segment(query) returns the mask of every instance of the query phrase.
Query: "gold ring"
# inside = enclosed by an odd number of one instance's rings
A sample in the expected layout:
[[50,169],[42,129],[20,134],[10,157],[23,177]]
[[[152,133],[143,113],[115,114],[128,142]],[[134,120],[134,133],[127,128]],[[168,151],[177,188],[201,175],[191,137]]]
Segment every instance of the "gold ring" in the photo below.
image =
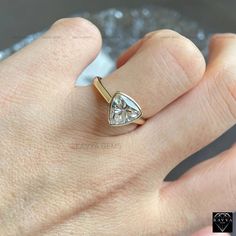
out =
[[143,113],[141,108],[135,100],[129,96],[122,92],[118,91],[112,96],[110,94],[106,89],[102,83],[102,78],[97,76],[96,78],[95,76],[93,83],[95,87],[106,101],[107,101],[109,105],[108,116],[108,123],[112,126],[122,126],[127,125],[131,123],[135,123],[139,125],[144,125],[145,121],[142,117]]

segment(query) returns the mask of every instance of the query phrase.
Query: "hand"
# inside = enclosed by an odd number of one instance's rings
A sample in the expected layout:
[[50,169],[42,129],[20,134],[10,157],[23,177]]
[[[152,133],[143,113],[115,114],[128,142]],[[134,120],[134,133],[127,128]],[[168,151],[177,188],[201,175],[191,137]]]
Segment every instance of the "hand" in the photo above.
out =
[[92,86],[74,88],[74,82],[77,76],[97,55],[101,46],[101,36],[96,27],[82,18],[58,20],[46,34],[29,46],[0,63],[0,177],[0,235],[8,236],[41,235],[47,236],[70,235],[108,236],[115,235],[166,235],[188,235],[210,223],[212,211],[236,211],[236,158],[236,147],[195,167],[178,180],[170,183],[163,183],[164,176],[180,162],[218,137],[236,123],[236,36],[231,34],[214,36],[210,45],[210,58],[206,70],[203,56],[192,42],[175,32],[168,30],[153,32],[138,42],[121,56],[118,61],[118,69],[102,81],[112,94],[119,90],[133,97],[142,107],[147,122],[141,128],[134,124],[124,127],[112,128],[107,125],[107,104]]

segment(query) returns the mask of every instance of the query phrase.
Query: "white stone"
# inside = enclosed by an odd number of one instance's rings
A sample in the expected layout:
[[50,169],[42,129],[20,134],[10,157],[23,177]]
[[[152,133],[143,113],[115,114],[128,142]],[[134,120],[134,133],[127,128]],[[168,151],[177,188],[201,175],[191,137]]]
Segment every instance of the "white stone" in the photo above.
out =
[[127,125],[127,124],[131,123],[139,118],[142,114],[141,110],[137,103],[131,98],[123,93],[117,92],[113,97],[113,98],[110,104],[109,117],[109,124],[115,126]]

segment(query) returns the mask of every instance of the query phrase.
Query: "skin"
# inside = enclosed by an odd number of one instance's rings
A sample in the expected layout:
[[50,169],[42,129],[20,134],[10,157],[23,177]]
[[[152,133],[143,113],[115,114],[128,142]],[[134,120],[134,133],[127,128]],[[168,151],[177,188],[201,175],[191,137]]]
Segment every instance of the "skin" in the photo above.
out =
[[164,30],[150,33],[121,55],[117,62],[118,69],[102,80],[111,94],[118,90],[130,95],[139,103],[147,120],[143,126],[132,125],[116,128],[109,127],[107,123],[107,104],[92,86],[75,88],[74,83],[77,76],[97,55],[101,47],[101,36],[97,28],[89,22],[80,18],[58,20],[46,34],[29,46],[5,60],[0,65],[0,204],[0,235],[11,236],[41,235],[45,236],[76,235],[115,235],[143,236],[162,235],[190,235],[197,231],[196,235],[212,235],[210,227],[200,230],[210,224],[212,211],[236,211],[236,146],[212,159],[204,162],[191,169],[178,180],[168,183],[163,182],[164,177],[180,162],[218,137],[236,123],[236,36],[232,34],[215,35],[210,42],[210,55],[207,66],[201,53],[191,41],[175,32],[168,30]]

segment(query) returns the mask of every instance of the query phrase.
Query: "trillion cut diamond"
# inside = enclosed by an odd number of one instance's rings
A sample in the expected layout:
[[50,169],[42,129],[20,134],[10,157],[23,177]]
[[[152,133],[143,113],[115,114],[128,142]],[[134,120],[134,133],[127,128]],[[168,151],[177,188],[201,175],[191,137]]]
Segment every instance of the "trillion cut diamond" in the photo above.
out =
[[142,114],[141,110],[137,103],[131,98],[123,93],[117,92],[113,97],[111,103],[110,102],[109,119],[109,124],[115,126],[127,125],[127,124],[131,123],[139,118]]

